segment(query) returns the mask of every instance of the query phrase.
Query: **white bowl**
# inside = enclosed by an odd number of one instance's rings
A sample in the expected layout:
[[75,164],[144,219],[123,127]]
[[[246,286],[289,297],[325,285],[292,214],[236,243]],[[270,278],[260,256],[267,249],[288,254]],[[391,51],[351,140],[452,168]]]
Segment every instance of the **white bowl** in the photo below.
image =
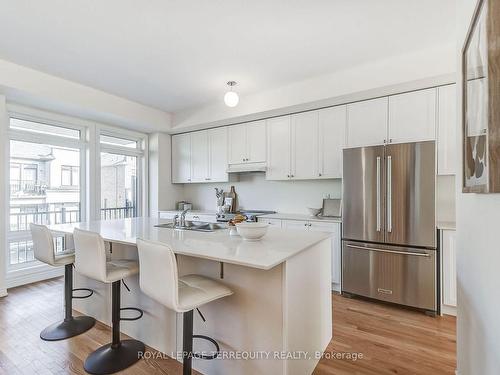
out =
[[308,208],[310,207],[307,208],[310,214],[310,215],[315,217],[316,216],[321,212],[322,208]]
[[254,222],[244,222],[236,224],[237,231],[240,236],[245,240],[250,241],[256,241],[262,238],[266,234],[268,227],[268,223]]

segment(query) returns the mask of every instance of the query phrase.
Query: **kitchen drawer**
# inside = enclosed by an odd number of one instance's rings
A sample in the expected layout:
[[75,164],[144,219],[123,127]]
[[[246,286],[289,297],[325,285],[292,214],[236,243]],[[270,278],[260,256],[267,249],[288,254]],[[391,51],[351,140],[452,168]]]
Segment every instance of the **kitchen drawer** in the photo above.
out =
[[270,226],[272,227],[281,228],[282,226],[282,221],[279,219],[275,219],[259,218],[258,221],[261,222],[266,223]]
[[349,293],[429,310],[436,310],[436,255],[434,250],[413,249],[366,244],[351,242],[344,242],[342,251],[343,267],[343,279],[342,290]]

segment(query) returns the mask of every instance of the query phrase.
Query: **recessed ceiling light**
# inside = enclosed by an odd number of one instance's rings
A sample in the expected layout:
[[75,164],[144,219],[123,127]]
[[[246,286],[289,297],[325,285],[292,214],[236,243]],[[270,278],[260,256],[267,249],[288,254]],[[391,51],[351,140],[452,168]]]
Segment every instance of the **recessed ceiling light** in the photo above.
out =
[[239,100],[239,97],[237,93],[233,91],[233,87],[237,84],[235,81],[231,81],[227,82],[227,84],[230,88],[230,89],[224,96],[224,100],[225,104],[229,107],[234,107],[238,104]]

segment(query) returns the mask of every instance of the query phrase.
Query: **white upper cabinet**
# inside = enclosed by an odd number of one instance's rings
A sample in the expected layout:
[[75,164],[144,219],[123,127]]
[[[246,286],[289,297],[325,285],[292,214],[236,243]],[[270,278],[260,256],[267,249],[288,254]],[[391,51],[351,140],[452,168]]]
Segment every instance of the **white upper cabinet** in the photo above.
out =
[[389,99],[388,143],[401,143],[430,140],[435,140],[436,136],[436,88],[422,90],[391,96],[390,95]]
[[266,179],[271,180],[341,178],[342,174],[342,150],[346,142],[346,105],[320,110],[310,111],[302,113],[270,119],[267,124],[268,130],[268,161]]
[[173,135],[171,139],[172,143],[172,183],[186,183],[191,182],[191,136],[188,132],[187,134]]
[[283,116],[281,117],[272,118],[267,120],[267,145],[268,149],[267,154],[267,168],[266,179],[271,180],[286,180],[290,178],[291,136],[291,116]]
[[229,140],[228,145],[229,164],[236,164],[266,162],[266,124],[265,120],[261,120],[229,127]]
[[228,181],[227,168],[227,127],[219,128],[172,136],[172,183],[211,182],[223,182]]
[[251,122],[246,125],[247,137],[247,162],[255,163],[256,162],[265,162],[267,158],[266,157],[267,150],[266,143],[266,120],[262,120],[258,121]]
[[342,151],[346,144],[347,110],[347,106],[344,105],[335,107],[323,109],[318,111],[319,121],[318,158],[318,177],[323,178],[342,178]]
[[229,126],[228,131],[228,160],[229,164],[237,164],[244,163],[246,159],[246,155],[247,151],[246,146],[246,124],[239,125]]
[[227,166],[228,165],[227,158],[228,139],[227,134],[228,130],[227,127],[221,127],[209,130],[208,131],[209,162],[209,170],[208,181],[215,182],[223,182],[228,181]]
[[291,116],[291,168],[290,177],[298,179],[312,179],[317,178],[319,174],[318,167],[318,153],[313,151],[318,149],[318,111],[310,111]]
[[347,143],[348,147],[357,147],[383,144],[387,137],[388,107],[388,97],[373,99],[350,104],[347,105]]
[[458,155],[457,142],[457,106],[456,85],[443,86],[438,88],[438,128],[437,145],[438,175],[450,175],[456,173]]
[[209,174],[208,131],[200,131],[191,133],[191,182],[204,182],[208,179]]

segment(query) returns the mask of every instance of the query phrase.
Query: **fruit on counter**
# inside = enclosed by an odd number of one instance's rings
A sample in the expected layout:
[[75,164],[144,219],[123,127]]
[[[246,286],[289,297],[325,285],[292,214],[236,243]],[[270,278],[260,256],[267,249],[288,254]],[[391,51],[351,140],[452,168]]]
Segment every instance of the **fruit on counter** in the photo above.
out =
[[233,225],[246,221],[247,217],[245,215],[237,214],[234,218],[230,220],[228,224],[231,226],[235,226]]

